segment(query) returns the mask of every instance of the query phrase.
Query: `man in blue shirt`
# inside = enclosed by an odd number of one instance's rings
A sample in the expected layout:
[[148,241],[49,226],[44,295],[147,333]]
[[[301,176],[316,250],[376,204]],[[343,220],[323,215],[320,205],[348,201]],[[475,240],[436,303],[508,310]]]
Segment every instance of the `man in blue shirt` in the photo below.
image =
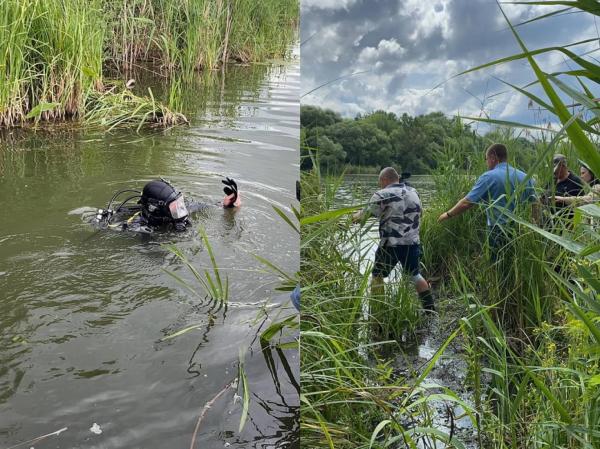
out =
[[441,222],[461,214],[478,203],[483,203],[487,205],[486,210],[489,244],[497,250],[505,241],[506,233],[504,227],[511,219],[502,211],[506,210],[513,212],[519,203],[536,202],[536,197],[532,180],[530,179],[525,183],[526,174],[507,163],[507,148],[502,144],[494,144],[487,148],[485,155],[488,171],[479,177],[470,192],[448,211],[441,214],[437,221]]

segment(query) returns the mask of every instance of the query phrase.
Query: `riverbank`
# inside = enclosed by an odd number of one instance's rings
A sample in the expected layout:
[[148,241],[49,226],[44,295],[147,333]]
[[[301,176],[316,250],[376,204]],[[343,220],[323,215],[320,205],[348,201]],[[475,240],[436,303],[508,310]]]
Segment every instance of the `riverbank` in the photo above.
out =
[[[234,66],[222,71],[201,73],[196,85],[182,86],[182,103],[191,125],[167,129],[116,129],[112,132],[65,122],[34,130],[23,128],[3,130],[0,135],[0,215],[1,241],[0,358],[0,447],[7,448],[65,427],[69,430],[28,446],[70,449],[77,447],[152,448],[189,447],[201,414],[195,447],[206,449],[298,446],[298,352],[280,332],[270,330],[271,346],[260,340],[271,325],[295,313],[287,292],[279,291],[280,278],[254,256],[268,260],[288,274],[299,268],[299,237],[275,211],[273,205],[291,215],[297,177],[300,71],[296,48],[296,58],[269,65]],[[99,231],[86,220],[85,212],[104,208],[114,192],[124,189],[140,190],[147,181],[161,177],[168,179],[189,200],[205,203],[209,207],[191,217],[193,224],[186,233],[156,233],[148,239],[124,232]],[[213,275],[212,261],[199,228],[205,229],[223,282],[228,285],[228,304],[222,308],[208,297],[192,271],[165,246],[175,245],[202,275],[206,268]],[[237,211],[214,207],[222,201],[224,176],[237,180],[244,205]],[[169,93],[169,86],[160,79],[142,80],[161,98]],[[241,371],[246,373],[247,391],[242,381],[211,402]],[[187,282],[197,293],[192,293],[167,272]],[[95,422],[103,434],[91,433]],[[241,416],[247,416],[246,425],[240,430]]]
[[[442,226],[436,219],[467,191],[480,167],[475,165],[470,173],[460,172],[442,163],[422,221],[425,276],[436,281],[439,315],[431,320],[421,313],[411,284],[394,281],[387,284],[386,298],[373,298],[369,292],[369,252],[377,238],[349,224],[347,209],[332,210],[341,179],[321,180],[318,172],[304,173],[302,247],[303,307],[301,367],[304,404],[302,415],[303,447],[394,447],[402,443],[410,447],[422,447],[436,440],[439,447],[490,447],[502,449],[516,447],[593,447],[598,444],[598,359],[594,355],[599,346],[597,291],[598,264],[575,256],[528,224],[525,214],[511,243],[493,261],[485,242],[485,223],[482,210],[473,210]],[[367,330],[376,323],[390,338],[374,338]],[[559,276],[554,268],[559,262],[565,269]],[[355,199],[354,204],[366,201],[364,197]]]
[[[190,79],[197,70],[212,70],[229,62],[248,63],[285,55],[295,37],[299,15],[299,6],[296,0],[254,2],[247,0],[232,0],[187,2],[183,0],[119,2],[115,1],[7,0],[2,3],[0,19],[0,54],[4,55],[0,65],[0,76],[4,81],[0,87],[0,127],[20,126],[33,122],[72,119],[99,124],[110,121],[129,126],[133,123],[155,123],[166,126],[186,122],[178,109],[177,79]],[[155,71],[172,79],[172,94],[168,104],[158,104],[150,91],[137,97],[124,85],[129,73],[137,66],[151,64]]]

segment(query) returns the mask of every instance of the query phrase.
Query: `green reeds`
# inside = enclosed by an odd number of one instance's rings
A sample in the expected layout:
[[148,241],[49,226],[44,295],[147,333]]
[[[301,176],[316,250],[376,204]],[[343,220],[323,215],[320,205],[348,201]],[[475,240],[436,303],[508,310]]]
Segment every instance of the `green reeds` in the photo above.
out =
[[[599,446],[600,430],[600,389],[594,379],[599,371],[600,311],[598,304],[600,283],[598,228],[580,223],[560,224],[550,229],[543,229],[523,218],[513,217],[514,222],[520,227],[520,236],[511,243],[511,250],[503,262],[503,275],[496,268],[494,281],[486,280],[487,285],[498,285],[495,295],[478,284],[477,272],[467,267],[464,260],[456,259],[455,288],[466,298],[472,298],[481,310],[476,330],[470,334],[470,339],[491,376],[489,409],[482,415],[497,448],[529,447],[590,448]],[[516,28],[510,22],[499,5],[501,11],[521,49],[521,53],[475,67],[468,72],[516,60],[526,60],[532,69],[535,81],[523,87],[508,85],[559,119],[563,127],[550,144],[539,148],[536,172],[540,179],[551,179],[550,170],[542,170],[552,150],[568,154],[575,154],[589,164],[596,173],[600,170],[600,154],[597,149],[599,108],[587,83],[598,83],[599,63],[576,54],[574,47],[598,40],[597,34],[589,39],[560,46],[529,50]],[[527,22],[542,21],[553,15],[566,11],[598,16],[600,12],[596,1],[558,1],[550,3],[568,8],[539,16]],[[534,56],[550,52],[560,53],[569,60],[570,71],[559,73],[545,73]],[[520,319],[508,330],[491,305],[505,304],[506,294],[518,303],[513,317]],[[537,83],[541,86],[547,99],[532,94],[529,88]],[[569,97],[577,109],[570,113],[564,99]],[[530,5],[543,5],[549,2],[531,1]],[[580,213],[591,212],[584,208]]]
[[[85,108],[94,105],[88,101],[92,97],[105,103],[99,110],[107,114],[116,113],[113,123],[125,123],[123,110],[129,109],[131,118],[141,103],[156,108],[138,115],[139,123],[152,120],[167,125],[180,121],[154,102],[122,102],[121,107],[114,107],[114,103],[125,99],[126,94],[104,89],[104,70],[129,72],[138,64],[155,64],[167,75],[179,74],[188,79],[199,69],[213,69],[232,60],[246,62],[256,61],[283,54],[295,37],[299,11],[298,0],[253,2],[249,0],[135,0],[131,2],[89,0],[0,0],[0,77],[0,126],[22,125],[32,119],[46,121],[78,118],[96,111]],[[109,100],[105,97],[115,93],[115,97]],[[177,103],[171,98],[171,107]]]
[[[422,443],[434,445],[436,441],[462,447],[461,442],[453,435],[435,428],[433,405],[434,401],[463,402],[447,388],[441,393],[434,387],[423,382],[457,332],[442,345],[433,358],[420,369],[409,367],[405,375],[396,375],[390,361],[385,359],[381,349],[388,348],[400,354],[401,347],[394,337],[400,339],[418,324],[413,288],[404,281],[388,286],[389,297],[375,299],[369,292],[370,271],[365,250],[374,243],[368,232],[350,224],[347,215],[362,206],[335,209],[336,193],[343,178],[321,179],[316,162],[314,172],[302,173],[301,264],[302,306],[301,335],[301,446],[307,448],[352,448],[417,447]],[[393,339],[373,341],[370,329],[376,325]],[[472,414],[471,407],[464,403],[464,409]]]
[[103,93],[91,90],[85,98],[85,113],[83,117],[84,124],[104,127],[109,131],[115,128],[137,126],[138,131],[143,125],[152,124],[168,127],[189,122],[183,114],[175,112],[155,100],[150,89],[148,97],[142,97],[132,94],[128,89],[118,93]]
[[[191,263],[183,253],[174,245],[167,245],[166,248],[170,251],[186,265],[204,291],[206,295],[220,303],[226,303],[229,298],[229,281],[227,276],[223,279],[207,235],[204,229],[200,228],[200,233],[210,260],[211,269],[205,269],[202,273],[195,267]],[[179,276],[172,272],[165,271],[192,293],[198,295],[198,293],[192,285]]]
[[39,104],[55,104],[55,107],[49,108],[37,115],[35,119],[54,120],[76,116],[81,110],[83,95],[89,87],[101,85],[102,50],[104,29],[100,12],[101,2],[94,0],[90,2],[81,0],[67,2],[60,0],[29,1],[3,0],[0,4],[0,51],[4,58],[0,62],[0,76],[3,81],[0,87],[0,126],[10,126],[25,122],[29,113]]

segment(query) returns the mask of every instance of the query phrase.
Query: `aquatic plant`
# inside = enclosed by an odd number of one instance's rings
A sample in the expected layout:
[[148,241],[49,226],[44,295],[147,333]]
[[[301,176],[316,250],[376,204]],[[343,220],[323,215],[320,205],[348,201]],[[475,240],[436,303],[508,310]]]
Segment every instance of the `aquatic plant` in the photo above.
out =
[[[182,251],[174,245],[166,245],[166,248],[185,264],[196,280],[199,283],[206,295],[220,303],[226,303],[229,298],[229,281],[227,276],[223,279],[221,275],[220,269],[216,261],[213,250],[205,230],[200,228],[200,234],[210,260],[210,270],[205,268],[202,273],[190,262]],[[200,296],[192,284],[171,271],[165,270],[165,272],[171,276],[189,291],[196,295]]]
[[[104,103],[100,110],[111,124],[130,124],[133,117],[144,123],[155,121],[164,125],[181,122],[180,118],[166,112],[164,106],[141,99],[130,101],[133,96],[130,92],[108,87],[104,77],[115,72],[127,73],[140,64],[155,64],[165,74],[182,76],[188,80],[196,70],[216,68],[230,61],[251,62],[285,54],[296,33],[299,9],[297,0],[255,2],[248,0],[191,1],[185,0],[135,0],[130,2],[89,0],[24,0],[1,0],[0,5],[0,76],[4,82],[0,85],[0,126],[21,125],[31,120],[48,121],[82,117],[89,113],[100,113],[94,106],[99,102]],[[143,104],[143,108],[154,107],[153,111],[146,110],[138,116],[135,111]],[[176,107],[177,102],[171,98],[170,107]],[[114,112],[117,117],[113,120],[107,115]]]
[[104,93],[91,90],[85,98],[85,111],[83,115],[83,122],[89,126],[99,126],[105,128],[109,131],[115,128],[136,126],[138,131],[145,125],[152,124],[165,127],[169,127],[181,124],[188,123],[187,117],[181,113],[172,110],[155,100],[150,89],[147,97],[141,97],[133,94],[127,90],[117,93],[110,92]]
[[[301,446],[308,448],[356,448],[376,448],[405,446],[414,448],[421,444],[433,444],[437,441],[460,447],[462,443],[455,435],[435,428],[433,407],[436,402],[460,403],[475,423],[471,407],[451,391],[423,382],[457,333],[450,335],[432,358],[419,368],[408,366],[405,375],[399,375],[386,357],[402,351],[400,340],[413,332],[418,324],[413,287],[407,288],[406,281],[388,286],[388,299],[373,297],[369,292],[370,273],[366,250],[374,243],[367,230],[359,229],[348,221],[348,214],[363,206],[336,208],[336,193],[343,178],[321,178],[318,163],[314,163],[312,172],[302,172],[301,265],[302,303],[301,338]],[[371,340],[371,329],[375,329],[382,340]]]

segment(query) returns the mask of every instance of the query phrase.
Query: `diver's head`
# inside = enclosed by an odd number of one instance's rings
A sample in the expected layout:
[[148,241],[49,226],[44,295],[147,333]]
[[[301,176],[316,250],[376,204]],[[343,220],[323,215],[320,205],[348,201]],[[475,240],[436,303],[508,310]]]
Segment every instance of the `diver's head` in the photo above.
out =
[[171,184],[166,181],[161,179],[148,182],[144,187],[140,201],[142,208],[142,213],[149,222],[150,225],[157,225],[175,222],[175,223],[184,221],[188,217],[188,212],[184,202],[183,195],[174,188]]

